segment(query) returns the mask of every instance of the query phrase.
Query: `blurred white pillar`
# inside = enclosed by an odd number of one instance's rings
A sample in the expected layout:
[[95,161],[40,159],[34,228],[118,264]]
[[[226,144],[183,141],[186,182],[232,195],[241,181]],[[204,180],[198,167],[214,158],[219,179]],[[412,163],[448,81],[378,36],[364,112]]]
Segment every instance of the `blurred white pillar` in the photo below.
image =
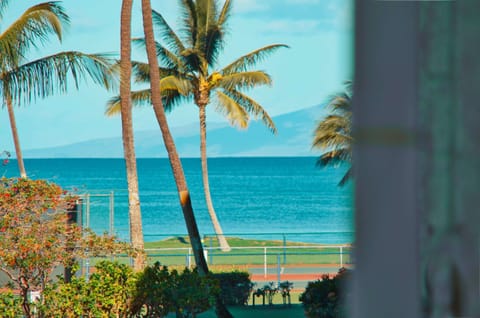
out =
[[417,2],[377,1],[357,1],[356,6],[354,104],[354,132],[356,147],[354,152],[356,225],[356,257],[353,307],[351,317],[359,318],[384,317],[393,318],[420,317],[420,308],[418,234],[416,164],[416,152],[414,138],[416,133],[417,87],[417,20],[418,6]]
[[480,13],[480,0],[418,2],[365,0],[357,2],[356,23],[354,110],[354,132],[357,143],[354,156],[357,248],[352,317],[480,317],[480,121],[480,28],[478,24]]

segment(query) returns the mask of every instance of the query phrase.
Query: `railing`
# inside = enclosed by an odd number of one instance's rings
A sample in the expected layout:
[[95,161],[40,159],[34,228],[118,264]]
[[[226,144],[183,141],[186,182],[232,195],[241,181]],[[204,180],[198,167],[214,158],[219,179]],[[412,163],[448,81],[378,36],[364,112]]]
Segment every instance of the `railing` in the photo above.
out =
[[[269,267],[277,267],[277,272],[281,265],[296,264],[330,264],[333,266],[343,267],[347,264],[352,264],[352,249],[351,245],[301,245],[297,246],[268,246],[254,247],[250,246],[232,247],[230,252],[221,252],[220,247],[204,247],[206,261],[211,265],[249,265],[247,266],[263,265],[263,275],[267,277]],[[163,265],[183,265],[190,268],[193,264],[193,257],[192,248],[162,248],[146,249],[147,254],[150,262],[160,261]]]

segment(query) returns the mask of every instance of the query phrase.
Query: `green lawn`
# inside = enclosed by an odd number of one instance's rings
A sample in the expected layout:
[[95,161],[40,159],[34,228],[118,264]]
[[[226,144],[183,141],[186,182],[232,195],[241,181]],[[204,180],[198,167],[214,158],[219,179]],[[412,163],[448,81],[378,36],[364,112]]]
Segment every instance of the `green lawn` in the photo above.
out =
[[[268,264],[277,264],[279,257],[282,265],[286,259],[286,264],[336,264],[340,263],[340,251],[338,247],[322,247],[324,248],[312,247],[316,244],[312,244],[293,242],[287,242],[284,249],[283,241],[275,240],[258,240],[229,237],[228,241],[233,250],[229,252],[223,252],[217,249],[212,250],[208,250],[208,261],[210,265],[259,265],[264,264],[265,252],[265,247],[267,248],[266,255]],[[169,265],[180,265],[184,266],[189,262],[194,262],[193,256],[188,258],[190,245],[188,237],[176,237],[158,241],[145,243],[145,248],[150,249],[167,248],[172,250],[147,250],[149,264],[159,260],[162,264]],[[343,262],[347,264],[350,260],[350,247],[343,247]],[[219,247],[216,238],[211,238],[205,242],[207,249],[211,247]]]

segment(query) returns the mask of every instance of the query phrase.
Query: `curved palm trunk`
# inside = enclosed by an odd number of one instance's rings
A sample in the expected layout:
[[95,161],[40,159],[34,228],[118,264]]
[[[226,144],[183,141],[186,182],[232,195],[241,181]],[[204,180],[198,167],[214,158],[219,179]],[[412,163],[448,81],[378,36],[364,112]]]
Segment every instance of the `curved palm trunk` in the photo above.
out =
[[131,49],[131,13],[133,0],[123,0],[121,12],[121,39],[120,80],[121,111],[122,131],[122,135],[127,178],[129,207],[130,229],[130,236],[131,242],[134,248],[141,252],[134,258],[134,269],[138,271],[142,270],[145,265],[144,243],[139,195],[138,180],[134,142],[131,102]]
[[[151,8],[150,0],[142,0],[142,13],[147,55],[150,68],[150,75],[151,97],[155,114],[161,130],[164,143],[169,157],[170,163],[178,191],[179,199],[197,266],[201,275],[207,275],[209,271],[204,255],[200,236],[195,218],[185,177],[179,156],[169,129],[161,98],[160,87],[160,78],[154,38]],[[223,303],[219,297],[216,298],[216,311],[218,317],[233,317]]]
[[224,235],[223,236],[223,231],[216,215],[215,209],[214,209],[209,186],[209,181],[207,161],[206,144],[206,106],[199,106],[200,135],[200,150],[201,156],[202,178],[204,190],[205,198],[209,214],[217,237],[220,247],[222,251],[227,252],[231,250],[231,249]]
[[190,200],[190,196],[182,166],[172,137],[169,129],[161,98],[160,87],[160,76],[158,70],[158,65],[154,40],[151,10],[151,5],[149,0],[142,0],[142,8],[143,24],[146,42],[146,48],[150,70],[151,97],[154,110],[162,135],[167,152],[169,157],[170,163],[177,188],[180,202],[184,216],[193,251],[196,263],[200,272],[204,275],[208,273],[208,267],[203,254],[203,248]]
[[13,138],[16,155],[19,170],[21,178],[26,178],[27,176],[26,171],[24,165],[23,157],[18,134],[16,123],[13,106],[12,103],[11,98],[7,96],[5,99],[8,111],[10,124]]

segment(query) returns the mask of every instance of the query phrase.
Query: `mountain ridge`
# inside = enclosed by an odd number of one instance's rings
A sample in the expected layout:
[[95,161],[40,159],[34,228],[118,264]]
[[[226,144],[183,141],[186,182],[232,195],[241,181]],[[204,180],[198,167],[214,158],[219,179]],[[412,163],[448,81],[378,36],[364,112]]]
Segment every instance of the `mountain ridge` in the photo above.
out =
[[[207,137],[207,153],[209,157],[251,157],[268,156],[272,157],[285,156],[312,156],[316,155],[311,150],[311,143],[316,122],[323,116],[325,111],[323,105],[319,104],[314,106],[271,117],[277,126],[278,134],[274,135],[259,121],[252,121],[247,129],[241,130],[230,126],[226,123],[213,122],[208,124]],[[93,139],[61,146],[35,149],[28,149],[24,151],[24,158],[123,158],[122,138],[116,137]],[[194,123],[171,128],[172,132],[180,157],[199,157],[199,139],[198,124]],[[138,158],[150,158],[167,157],[159,130],[135,131],[135,138],[136,154]]]

